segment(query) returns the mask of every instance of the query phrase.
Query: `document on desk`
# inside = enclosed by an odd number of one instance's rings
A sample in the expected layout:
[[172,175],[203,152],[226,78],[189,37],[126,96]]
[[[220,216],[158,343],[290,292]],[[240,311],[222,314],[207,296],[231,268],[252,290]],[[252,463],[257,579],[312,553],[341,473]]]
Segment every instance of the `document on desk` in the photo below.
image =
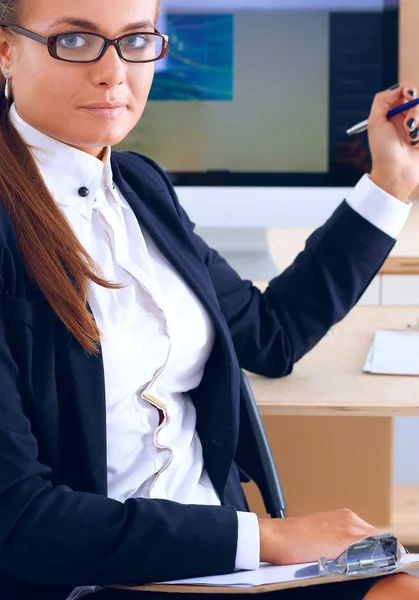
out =
[[[354,579],[355,575],[319,576],[319,563],[310,563],[286,566],[276,566],[266,563],[262,563],[258,571],[237,571],[231,574],[208,577],[201,577],[164,582],[134,587],[114,586],[133,591],[145,591],[175,593],[173,592],[212,594],[254,594],[272,591],[280,590],[346,581]],[[419,554],[404,554],[401,560],[401,566],[392,573],[409,571],[419,569]],[[365,575],[365,577],[375,577],[384,576],[378,569],[376,574]]]
[[419,333],[406,331],[377,330],[375,334],[373,343],[368,354],[364,367],[364,372],[373,374],[396,375],[419,376]]

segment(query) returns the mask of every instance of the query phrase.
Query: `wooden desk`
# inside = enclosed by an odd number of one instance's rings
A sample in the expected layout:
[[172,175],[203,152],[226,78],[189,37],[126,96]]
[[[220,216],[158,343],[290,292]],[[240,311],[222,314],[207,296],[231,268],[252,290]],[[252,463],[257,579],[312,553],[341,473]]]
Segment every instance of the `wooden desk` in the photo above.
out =
[[419,317],[419,307],[356,307],[340,324],[336,325],[322,341],[296,365],[293,374],[283,379],[265,379],[252,374],[247,374],[262,415],[349,416],[387,417],[400,416],[419,416],[419,377],[393,377],[363,374],[362,369],[376,329],[403,329],[409,324],[415,324]]
[[[417,527],[406,537],[408,527],[402,523],[395,527],[396,515],[404,514],[396,495],[392,482],[393,415],[419,415],[419,379],[415,377],[388,377],[363,374],[362,370],[375,330],[379,328],[404,328],[410,323],[416,323],[419,313],[419,307],[357,307],[340,324],[295,366],[294,373],[283,379],[266,379],[250,374],[249,379],[257,401],[279,472],[290,517],[318,511],[349,507],[367,521],[381,528],[394,529],[405,543],[419,542],[419,497]],[[245,487],[250,506],[261,516],[266,515],[259,494],[250,483]]]
[[390,256],[384,264],[380,271],[380,275],[419,275],[419,256],[417,257]]

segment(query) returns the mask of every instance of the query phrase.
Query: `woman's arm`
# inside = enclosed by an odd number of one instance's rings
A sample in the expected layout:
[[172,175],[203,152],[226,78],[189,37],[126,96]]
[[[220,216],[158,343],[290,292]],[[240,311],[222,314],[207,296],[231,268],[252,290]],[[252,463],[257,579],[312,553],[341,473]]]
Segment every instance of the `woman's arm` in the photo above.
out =
[[357,302],[375,276],[394,245],[395,241],[363,218],[344,202],[326,223],[308,239],[305,249],[288,269],[271,281],[266,291],[262,293],[249,282],[241,280],[222,258],[193,233],[195,244],[206,263],[216,290],[220,305],[229,325],[240,364],[243,368],[270,377],[279,377],[290,373],[295,363],[316,345],[332,326],[344,318]]

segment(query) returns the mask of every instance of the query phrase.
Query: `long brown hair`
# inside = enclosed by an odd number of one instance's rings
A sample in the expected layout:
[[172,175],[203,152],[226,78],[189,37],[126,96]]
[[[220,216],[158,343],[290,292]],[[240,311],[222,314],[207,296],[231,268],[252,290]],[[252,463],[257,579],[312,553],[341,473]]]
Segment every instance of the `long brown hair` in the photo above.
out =
[[[110,283],[101,277],[97,266],[77,238],[58,205],[47,188],[30,151],[17,131],[10,122],[8,114],[13,95],[7,101],[5,97],[5,79],[0,71],[0,169],[0,199],[9,215],[16,232],[25,267],[29,276],[42,292],[58,317],[69,331],[78,341],[87,353],[97,355],[100,341],[100,332],[86,305],[88,281],[109,289],[120,289],[121,285]],[[18,25],[21,0],[0,0],[0,22],[6,25]]]

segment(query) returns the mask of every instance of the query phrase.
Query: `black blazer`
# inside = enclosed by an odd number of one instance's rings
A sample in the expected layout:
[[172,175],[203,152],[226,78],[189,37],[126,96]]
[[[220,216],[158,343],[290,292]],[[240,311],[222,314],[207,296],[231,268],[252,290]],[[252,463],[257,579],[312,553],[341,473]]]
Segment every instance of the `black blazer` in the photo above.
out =
[[252,449],[246,446],[246,431],[239,431],[239,366],[268,377],[281,377],[290,373],[295,363],[320,340],[330,327],[348,313],[373,278],[395,242],[343,203],[326,224],[309,238],[306,249],[289,269],[273,280],[264,294],[240,277],[196,235],[165,174],[152,161],[133,153],[113,153],[112,166],[116,183],[141,224],[205,306],[216,329],[216,340],[200,386],[191,393],[197,412],[197,426],[209,475],[222,501],[223,507],[187,506],[164,500],[135,499],[122,504],[107,497],[105,402],[102,357],[89,358],[56,317],[45,298],[27,276],[11,221],[0,203],[0,598],[6,600],[13,598],[64,598],[75,585],[137,583],[234,571],[237,539],[237,509],[246,510],[235,457],[244,471],[252,471]]

